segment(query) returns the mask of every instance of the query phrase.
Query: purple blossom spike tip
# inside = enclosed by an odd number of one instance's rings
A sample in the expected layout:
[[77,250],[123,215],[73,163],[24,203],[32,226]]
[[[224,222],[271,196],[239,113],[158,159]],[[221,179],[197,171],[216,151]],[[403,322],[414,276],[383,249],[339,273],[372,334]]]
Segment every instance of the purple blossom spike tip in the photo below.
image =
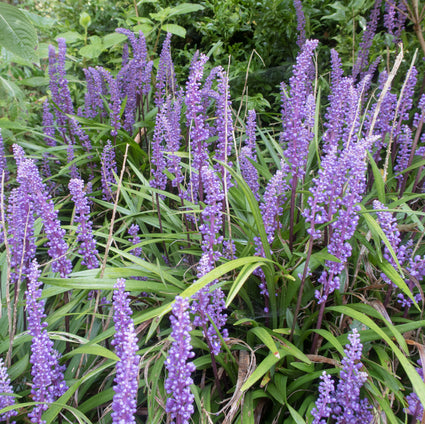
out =
[[[10,379],[7,372],[7,369],[2,358],[0,358],[0,392],[3,393],[0,397],[0,409],[10,406],[15,404],[15,399],[13,396],[13,389],[11,385]],[[15,410],[11,410],[0,415],[0,421],[10,420],[14,416],[18,414]],[[16,422],[11,422],[13,424]]]
[[172,314],[170,318],[172,330],[171,336],[173,340],[166,362],[166,366],[168,374],[165,384],[166,392],[171,396],[167,399],[166,406],[166,411],[169,413],[174,424],[189,424],[191,416],[194,411],[193,402],[195,397],[191,392],[190,387],[193,383],[191,375],[196,369],[194,365],[190,360],[194,355],[190,341],[191,324],[189,314],[189,303],[188,299],[177,296],[172,310]]
[[84,192],[84,182],[80,179],[72,179],[69,183],[69,188],[73,201],[75,204],[75,221],[78,225],[77,230],[77,239],[80,243],[79,253],[83,256],[82,264],[87,266],[88,269],[92,269],[97,268],[99,262],[96,256],[98,252],[96,248],[96,242],[93,237],[92,230],[92,223],[89,218],[90,214],[90,209],[89,204]]
[[65,367],[59,365],[60,354],[53,347],[53,342],[51,341],[45,328],[48,324],[43,320],[47,317],[44,312],[44,305],[45,301],[40,300],[42,292],[40,287],[38,265],[35,258],[30,268],[28,288],[26,292],[26,299],[28,318],[28,330],[32,338],[30,362],[32,365],[31,374],[33,378],[31,390],[32,398],[34,402],[39,402],[28,415],[32,423],[41,424],[46,423],[41,418],[43,412],[47,410],[50,403],[55,401],[66,392],[67,386],[64,380],[63,372]]
[[113,424],[136,424],[134,416],[137,409],[138,371],[140,357],[137,354],[138,347],[136,334],[133,321],[131,317],[132,312],[130,306],[130,302],[128,298],[128,294],[125,290],[125,279],[118,279],[114,287],[113,299],[115,332],[114,338],[111,344],[115,347],[117,355],[119,359],[116,365],[116,375],[114,381],[114,395],[112,403],[112,411],[111,415]]

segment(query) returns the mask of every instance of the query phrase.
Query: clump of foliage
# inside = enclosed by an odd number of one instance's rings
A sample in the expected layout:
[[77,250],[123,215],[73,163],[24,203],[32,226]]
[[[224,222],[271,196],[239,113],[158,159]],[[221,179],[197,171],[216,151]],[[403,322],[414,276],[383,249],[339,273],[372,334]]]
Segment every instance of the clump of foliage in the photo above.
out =
[[[425,96],[421,92],[416,55],[394,46],[403,33],[388,16],[402,9],[402,4],[375,2],[350,67],[333,48],[327,64],[318,65],[319,40],[308,37],[309,8],[294,0],[298,30],[294,32],[294,61],[278,92],[280,112],[268,117],[274,125],[263,124],[260,113],[250,108],[244,91],[238,111],[232,103],[229,72],[198,50],[192,55],[186,76],[177,75],[171,32],[158,42],[173,9],[165,6],[150,18],[159,23],[150,47],[141,28],[118,28],[108,39],[114,41],[111,63],[105,49],[95,57],[97,41],[90,39],[91,11],[79,18],[86,35],[68,44],[63,36],[47,47],[45,81],[49,88],[38,104],[39,120],[29,128],[24,120],[4,119],[0,140],[0,236],[1,302],[0,421],[111,423],[211,422],[216,423],[338,423],[423,421],[425,400],[423,330],[425,258],[423,213]],[[394,50],[388,57],[390,66],[379,67],[374,48],[382,11]],[[76,51],[85,58],[81,70],[68,65]],[[192,7],[176,6],[175,10],[194,12]]]

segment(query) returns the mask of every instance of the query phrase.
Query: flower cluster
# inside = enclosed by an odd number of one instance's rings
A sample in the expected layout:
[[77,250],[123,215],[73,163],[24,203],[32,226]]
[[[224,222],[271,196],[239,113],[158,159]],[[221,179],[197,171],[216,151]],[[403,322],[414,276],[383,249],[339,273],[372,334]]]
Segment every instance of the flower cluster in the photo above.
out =
[[79,253],[83,255],[82,264],[87,266],[87,268],[92,269],[97,268],[99,262],[96,256],[98,252],[96,248],[96,242],[93,236],[92,229],[92,223],[89,218],[90,214],[90,209],[89,204],[84,192],[84,182],[80,179],[71,179],[68,186],[74,203],[75,203],[75,220],[78,224],[77,231],[78,236],[77,239],[80,243]]
[[256,147],[255,141],[256,123],[256,114],[255,110],[249,110],[246,126],[246,137],[245,146],[241,149],[240,160],[240,166],[242,175],[257,200],[259,200],[259,189],[258,172],[252,162],[257,162]]
[[133,54],[133,58],[127,61],[117,75],[117,79],[122,98],[127,98],[124,110],[124,122],[123,127],[125,131],[132,133],[136,112],[143,100],[143,97],[149,93],[151,85],[150,84],[153,62],[148,60],[147,48],[145,38],[141,30],[138,39],[130,29],[118,28],[116,31],[127,36],[131,45]]
[[[425,276],[424,259],[419,256],[411,257],[411,251],[410,244],[401,244],[401,235],[397,225],[397,221],[391,212],[385,211],[389,209],[376,199],[373,203],[373,207],[377,212],[378,221],[390,245],[394,252],[398,262],[401,266],[405,266],[410,276],[417,279],[421,279]],[[397,265],[387,246],[385,246],[383,256],[393,267],[397,269]],[[405,307],[410,307],[413,303],[410,298],[406,298],[403,294],[399,293],[398,298],[398,302]],[[389,277],[382,273],[381,272],[381,277],[390,287],[394,288],[396,287]],[[414,284],[410,277],[406,282],[409,288],[413,291]],[[418,292],[414,297],[417,302],[421,301],[421,296]]]
[[194,365],[190,360],[194,355],[190,341],[191,324],[189,314],[189,303],[188,299],[177,296],[174,303],[170,319],[172,331],[171,336],[173,341],[166,360],[166,368],[168,372],[168,376],[165,382],[165,388],[167,393],[171,396],[167,399],[166,410],[170,415],[173,423],[178,424],[189,424],[191,416],[194,410],[193,406],[194,396],[191,392],[190,387],[193,383],[191,375],[196,369]]
[[344,351],[345,355],[341,362],[342,366],[338,383],[335,390],[333,381],[325,371],[321,377],[321,382],[319,388],[319,397],[312,412],[314,419],[312,424],[326,424],[329,417],[333,418],[337,424],[355,424],[359,423],[370,424],[373,419],[370,403],[366,398],[360,399],[360,391],[368,377],[367,373],[360,371],[363,365],[360,361],[363,347],[360,341],[360,337],[357,330],[353,329],[352,333],[348,335],[349,342],[345,347]]
[[168,33],[163,43],[158,65],[158,69],[156,77],[156,82],[155,105],[159,108],[164,101],[169,96],[173,96],[178,90],[174,67],[171,56],[171,33]]
[[[21,192],[21,196],[28,199],[34,207],[32,213],[35,213],[42,218],[47,239],[48,253],[53,260],[52,265],[52,270],[59,273],[63,279],[72,271],[72,266],[71,262],[66,256],[68,246],[64,239],[65,230],[61,228],[58,218],[58,214],[54,207],[54,204],[45,184],[43,183],[38,170],[33,160],[25,158],[23,149],[16,144],[13,146],[15,159],[18,166],[17,175],[17,180],[20,185]],[[24,223],[31,213],[29,210],[25,210],[28,215],[22,217]]]
[[129,303],[128,294],[125,290],[125,279],[118,279],[114,287],[113,299],[115,332],[114,338],[111,344],[115,347],[116,353],[119,359],[116,366],[116,375],[114,381],[114,395],[112,405],[113,412],[111,414],[113,424],[119,424],[123,423],[130,424],[136,423],[134,416],[137,408],[138,370],[140,358],[137,354],[138,347],[136,334],[133,321],[131,317],[132,312]]
[[44,301],[40,301],[42,292],[40,288],[41,284],[38,280],[40,274],[36,260],[34,260],[30,268],[28,288],[26,292],[26,296],[28,319],[28,329],[32,339],[30,362],[32,365],[31,373],[33,377],[31,392],[34,402],[41,402],[33,408],[29,415],[31,422],[38,424],[46,423],[41,418],[42,413],[48,409],[48,404],[53,402],[65,393],[67,389],[63,374],[65,367],[59,365],[60,354],[53,347],[53,343],[50,339],[46,329],[47,323],[43,321],[46,316],[44,312]]
[[[13,389],[11,385],[10,379],[8,375],[7,370],[2,358],[0,358],[0,393],[4,393],[0,395],[0,409],[16,404],[15,399],[13,396]],[[18,414],[15,410],[11,410],[0,415],[0,421],[10,420],[14,416]],[[13,422],[8,421],[12,424],[16,424]]]
[[103,196],[104,200],[110,201],[114,200],[113,196],[112,185],[115,183],[114,172],[117,173],[117,168],[115,158],[115,151],[114,147],[109,139],[108,139],[103,149],[101,157],[102,168],[101,169],[101,179]]

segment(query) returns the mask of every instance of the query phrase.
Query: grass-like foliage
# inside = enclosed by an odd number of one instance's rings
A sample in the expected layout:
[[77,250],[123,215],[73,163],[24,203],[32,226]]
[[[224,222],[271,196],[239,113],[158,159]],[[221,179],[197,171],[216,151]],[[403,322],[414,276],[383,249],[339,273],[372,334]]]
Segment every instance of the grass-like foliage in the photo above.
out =
[[332,50],[324,73],[317,67],[319,41],[306,38],[301,1],[294,1],[299,31],[299,51],[289,79],[280,83],[280,111],[268,115],[265,126],[259,113],[246,107],[243,95],[239,111],[232,107],[228,70],[212,66],[204,52],[194,53],[187,76],[175,75],[170,34],[165,37],[158,60],[152,60],[143,34],[119,27],[123,48],[121,63],[84,68],[81,82],[69,72],[66,41],[60,37],[48,50],[49,95],[43,99],[38,126],[28,128],[21,122],[15,132],[4,130],[0,145],[0,267],[1,271],[0,364],[0,421],[46,423],[308,423],[424,423],[425,390],[423,367],[425,363],[423,320],[425,263],[424,228],[425,141],[423,134],[425,99],[416,67],[416,54],[404,53],[402,43],[395,47],[404,23],[393,18],[402,10],[388,2],[385,23],[395,51],[384,68],[369,60],[382,2],[376,1],[350,72],[344,72],[337,49]]

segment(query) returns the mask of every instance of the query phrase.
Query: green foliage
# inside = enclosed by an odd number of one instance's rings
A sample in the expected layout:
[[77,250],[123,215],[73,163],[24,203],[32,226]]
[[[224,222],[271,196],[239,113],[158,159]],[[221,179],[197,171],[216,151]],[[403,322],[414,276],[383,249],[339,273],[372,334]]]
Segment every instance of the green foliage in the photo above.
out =
[[[371,401],[376,422],[402,423],[411,420],[405,412],[407,394],[414,391],[425,406],[425,386],[415,367],[416,359],[424,360],[422,316],[424,281],[410,277],[373,211],[372,200],[379,199],[396,218],[403,243],[410,241],[414,254],[424,256],[424,194],[414,192],[415,180],[424,180],[423,160],[418,156],[404,172],[407,190],[401,196],[392,163],[384,177],[381,157],[374,152],[368,154],[368,190],[359,207],[360,222],[350,243],[353,253],[340,276],[341,287],[326,302],[321,329],[316,326],[320,309],[315,296],[319,278],[328,261],[340,261],[326,249],[331,220],[319,226],[324,237],[314,242],[309,256],[309,225],[303,216],[312,185],[323,164],[322,139],[325,130],[323,112],[328,103],[328,49],[336,46],[348,71],[374,1],[366,0],[303,2],[307,36],[319,36],[322,42],[317,58],[318,74],[313,82],[316,107],[313,138],[308,153],[305,178],[295,187],[294,242],[290,248],[290,199],[281,204],[280,227],[269,244],[260,204],[264,189],[281,164],[284,147],[280,142],[280,95],[276,87],[282,80],[288,83],[297,52],[295,11],[290,0],[256,2],[209,0],[197,3],[145,1],[132,5],[126,2],[66,0],[32,4],[37,14],[4,5],[4,10],[13,10],[26,24],[38,27],[40,40],[52,42],[56,36],[63,36],[68,42],[67,75],[75,106],[83,106],[86,89],[82,67],[103,65],[116,74],[121,64],[121,50],[126,37],[113,31],[121,25],[146,34],[150,56],[157,66],[161,40],[166,32],[173,32],[173,50],[179,82],[187,81],[188,67],[195,47],[210,53],[212,64],[226,65],[231,54],[229,73],[236,98],[231,112],[235,121],[233,167],[220,163],[231,174],[233,185],[226,193],[224,239],[235,243],[234,257],[221,257],[210,272],[198,279],[196,266],[203,252],[199,223],[187,217],[199,217],[206,203],[180,199],[179,191],[187,186],[193,155],[183,147],[178,151],[186,178],[180,187],[152,188],[152,145],[157,113],[152,94],[142,99],[133,135],[120,130],[114,140],[118,167],[111,200],[103,200],[100,185],[102,166],[99,157],[112,129],[107,118],[74,117],[90,137],[94,150],[88,153],[76,143],[74,161],[68,162],[66,137],[56,135],[56,146],[46,147],[41,119],[41,101],[49,97],[45,44],[39,43],[41,67],[34,66],[31,58],[8,42],[11,53],[3,50],[0,66],[0,122],[12,181],[2,186],[0,222],[7,237],[7,197],[17,184],[15,164],[9,149],[16,140],[41,167],[47,156],[52,175],[45,178],[65,232],[74,271],[65,279],[52,271],[43,224],[37,219],[35,233],[49,334],[67,367],[65,377],[70,389],[43,414],[46,422],[110,423],[116,355],[110,341],[114,334],[111,299],[116,278],[125,278],[131,301],[141,360],[139,379],[137,422],[164,423],[170,420],[164,409],[167,397],[164,387],[166,358],[171,344],[169,314],[177,294],[189,298],[206,287],[224,289],[230,337],[222,340],[222,352],[213,359],[201,328],[191,330],[191,343],[196,353],[193,392],[195,399],[194,423],[312,423],[311,412],[317,398],[319,378],[323,371],[337,377],[349,330],[358,328],[363,345],[362,370],[369,375],[361,394]],[[0,290],[2,305],[0,320],[0,353],[10,361],[8,371],[17,396],[18,423],[34,405],[30,396],[31,368],[29,357],[31,338],[26,332],[25,281],[10,287],[10,260],[7,242],[0,245]],[[71,166],[76,164],[86,182],[91,178],[91,216],[101,264],[95,269],[88,269],[82,264],[73,204],[67,190]],[[259,174],[261,200],[257,199],[242,176],[240,151],[245,141],[244,110],[257,108],[257,162],[252,161]],[[422,296],[409,310],[402,308],[391,291],[397,290],[413,300],[412,288],[406,282],[414,281],[414,291]],[[394,49],[381,32],[376,36],[370,58]],[[259,287],[258,270],[263,270],[271,301],[267,311]],[[139,224],[141,241],[133,246],[127,232],[132,223]],[[210,167],[217,166],[213,158],[217,135],[208,139]],[[189,139],[185,108],[181,115],[182,142]],[[208,123],[214,127],[216,102],[211,100]],[[265,257],[256,255],[255,239],[261,239]],[[391,92],[399,93],[403,78],[397,76]],[[383,281],[383,273],[395,284],[390,291]],[[109,97],[104,94],[105,116],[109,113]],[[132,250],[143,248],[140,258]],[[312,350],[316,336],[321,342]],[[300,293],[300,309],[295,308]],[[212,370],[217,366],[219,379]]]

